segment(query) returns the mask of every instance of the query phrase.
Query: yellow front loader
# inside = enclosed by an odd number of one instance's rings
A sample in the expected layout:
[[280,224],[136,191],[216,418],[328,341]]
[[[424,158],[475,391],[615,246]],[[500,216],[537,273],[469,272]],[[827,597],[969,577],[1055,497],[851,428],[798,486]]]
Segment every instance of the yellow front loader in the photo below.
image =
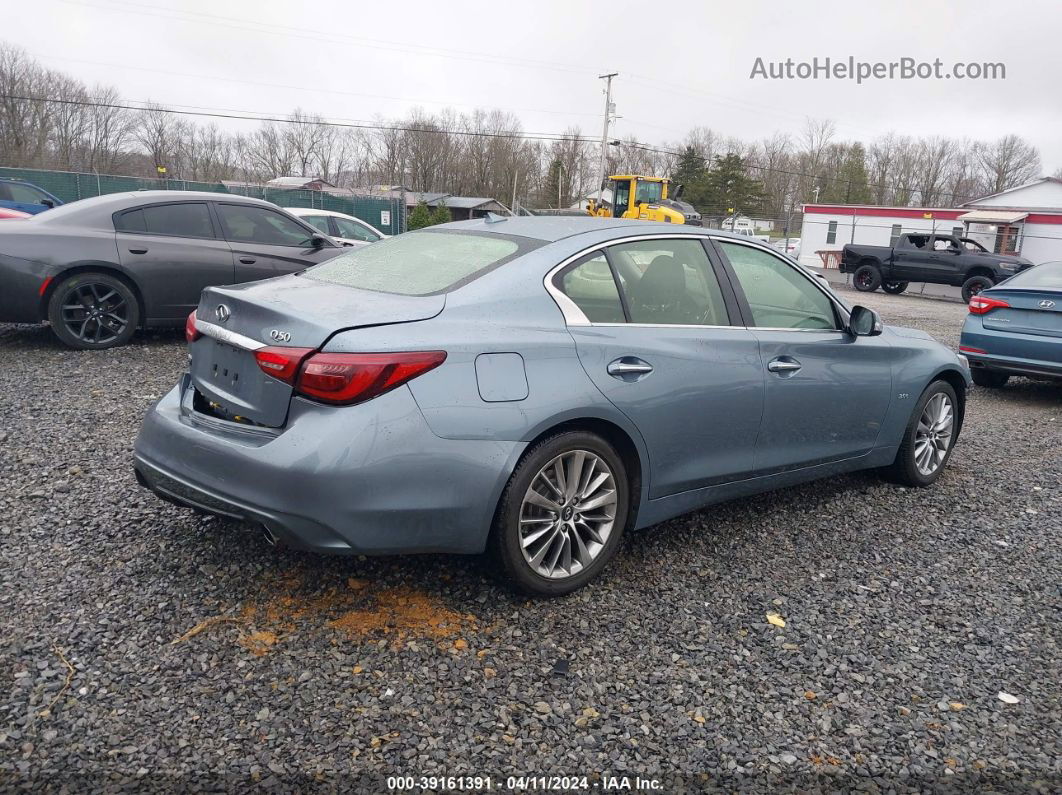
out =
[[611,203],[591,198],[586,207],[588,214],[598,217],[635,219],[678,224],[702,226],[701,216],[689,203],[677,200],[682,191],[680,185],[675,198],[669,197],[670,180],[666,178],[635,175],[617,175],[608,177],[608,187],[613,195]]

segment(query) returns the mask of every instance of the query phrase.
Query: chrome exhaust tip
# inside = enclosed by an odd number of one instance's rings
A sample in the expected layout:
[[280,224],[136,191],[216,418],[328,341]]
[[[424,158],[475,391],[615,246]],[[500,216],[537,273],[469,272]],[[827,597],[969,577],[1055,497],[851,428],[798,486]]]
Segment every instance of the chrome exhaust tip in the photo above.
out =
[[279,538],[266,526],[261,524],[261,531],[263,536],[268,544],[275,547],[279,545]]

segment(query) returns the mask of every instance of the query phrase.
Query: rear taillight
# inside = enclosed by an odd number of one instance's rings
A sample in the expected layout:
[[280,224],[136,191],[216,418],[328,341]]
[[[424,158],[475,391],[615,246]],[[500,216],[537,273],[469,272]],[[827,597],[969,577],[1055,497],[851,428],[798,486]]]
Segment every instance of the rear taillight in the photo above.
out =
[[970,314],[983,315],[995,309],[1010,307],[1009,303],[982,295],[975,295],[970,300],[968,307]]
[[316,353],[304,361],[294,387],[299,394],[326,403],[347,405],[367,401],[395,388],[435,368],[446,359],[446,351],[423,351],[418,352],[383,353]]
[[202,335],[196,327],[196,311],[192,311],[187,317],[185,325],[185,335],[187,343],[192,343],[201,337]]
[[310,348],[282,347],[267,347],[256,350],[254,354],[257,364],[264,373],[289,384],[294,385],[300,364],[314,350]]

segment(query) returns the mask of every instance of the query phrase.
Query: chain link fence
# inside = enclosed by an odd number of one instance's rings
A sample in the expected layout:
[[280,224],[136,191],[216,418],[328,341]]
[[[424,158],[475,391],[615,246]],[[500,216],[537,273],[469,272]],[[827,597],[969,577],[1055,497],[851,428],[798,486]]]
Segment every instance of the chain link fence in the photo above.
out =
[[303,207],[341,212],[362,219],[389,236],[406,230],[406,209],[400,200],[385,197],[356,195],[339,195],[315,190],[276,188],[264,185],[227,185],[217,182],[199,182],[175,179],[104,175],[89,173],[0,167],[0,178],[19,179],[36,185],[66,202],[107,194],[143,190],[207,191],[222,194],[235,194],[262,199],[284,207]]

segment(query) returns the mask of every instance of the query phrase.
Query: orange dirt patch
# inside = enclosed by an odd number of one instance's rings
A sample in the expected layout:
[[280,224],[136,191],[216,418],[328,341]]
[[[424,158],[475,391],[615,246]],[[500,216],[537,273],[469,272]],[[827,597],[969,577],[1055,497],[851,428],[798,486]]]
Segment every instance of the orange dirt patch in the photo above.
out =
[[352,610],[337,618],[328,622],[328,626],[355,637],[363,637],[373,635],[385,635],[393,637],[397,645],[408,638],[442,639],[457,636],[463,629],[474,627],[476,623],[475,616],[454,611],[427,595],[405,588],[393,588],[383,590],[376,594],[371,605],[364,608]]
[[240,637],[237,642],[246,649],[256,656],[262,656],[268,653],[272,646],[276,644],[280,637],[276,633],[269,631],[255,631]]

